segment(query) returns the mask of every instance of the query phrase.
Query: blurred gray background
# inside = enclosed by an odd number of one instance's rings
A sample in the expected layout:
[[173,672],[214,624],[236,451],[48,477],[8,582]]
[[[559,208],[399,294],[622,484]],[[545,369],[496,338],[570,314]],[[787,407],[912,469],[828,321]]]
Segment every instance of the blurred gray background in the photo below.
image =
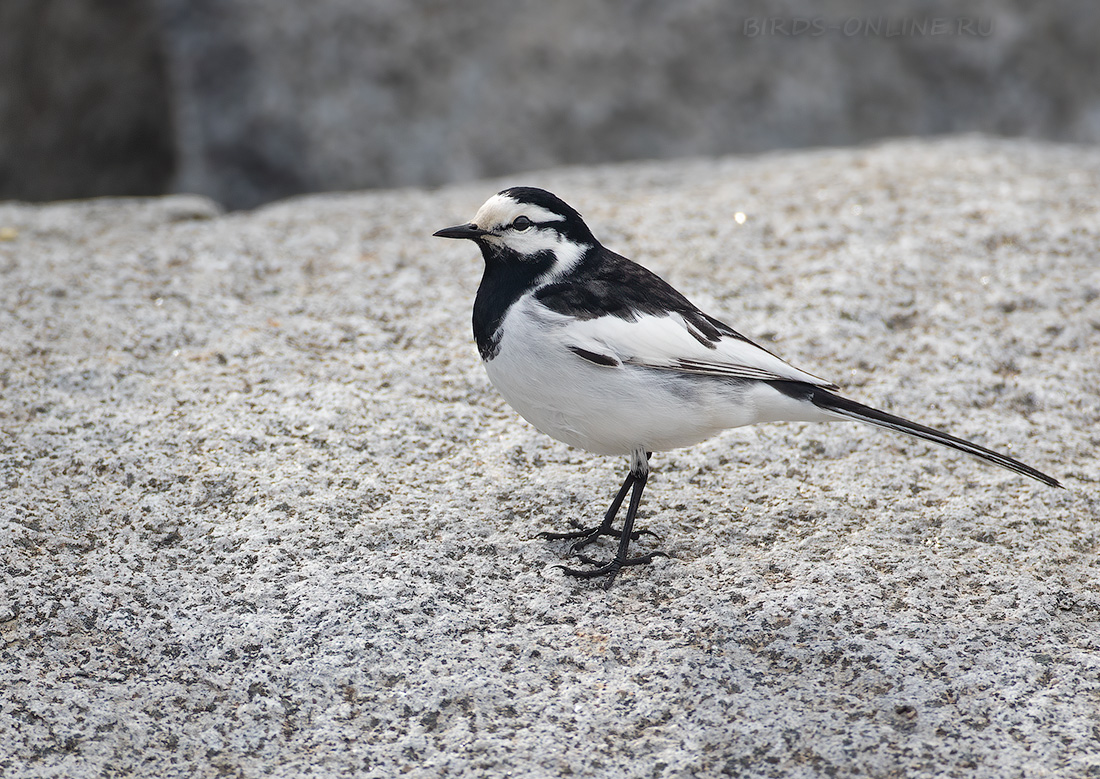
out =
[[857,0],[732,3],[727,0],[539,3],[519,0],[451,3],[438,0],[5,0],[0,5],[0,199],[40,200],[179,192],[203,193],[236,210],[302,192],[432,184],[570,164],[754,152],[778,148],[854,144],[881,137],[972,132],[1094,143],[1100,138],[1100,5],[1091,0],[1048,2],[861,2]]

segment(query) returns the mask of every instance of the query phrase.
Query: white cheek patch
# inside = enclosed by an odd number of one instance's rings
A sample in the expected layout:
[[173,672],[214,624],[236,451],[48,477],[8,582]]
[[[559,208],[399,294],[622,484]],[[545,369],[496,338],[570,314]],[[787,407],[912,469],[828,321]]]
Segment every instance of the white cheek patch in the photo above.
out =
[[551,228],[545,229],[532,228],[524,232],[511,231],[504,237],[485,236],[484,240],[504,246],[517,253],[522,257],[535,255],[544,252],[551,252],[555,258],[554,265],[541,281],[565,274],[583,258],[590,245],[570,241]]
[[551,270],[543,279],[547,280],[554,277],[559,277],[567,273],[577,265],[591,247],[587,244],[574,243],[563,238],[559,238],[553,249],[556,259],[555,264]]

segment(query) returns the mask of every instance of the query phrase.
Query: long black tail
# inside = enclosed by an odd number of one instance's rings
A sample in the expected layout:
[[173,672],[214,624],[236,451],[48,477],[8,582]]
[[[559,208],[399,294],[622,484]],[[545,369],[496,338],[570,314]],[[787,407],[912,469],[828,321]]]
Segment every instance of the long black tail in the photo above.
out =
[[858,421],[899,432],[955,449],[1058,488],[1063,486],[1058,480],[1010,457],[940,431],[870,407],[834,394],[817,386],[795,382],[780,382],[772,382],[778,390],[792,397],[807,400],[822,409]]

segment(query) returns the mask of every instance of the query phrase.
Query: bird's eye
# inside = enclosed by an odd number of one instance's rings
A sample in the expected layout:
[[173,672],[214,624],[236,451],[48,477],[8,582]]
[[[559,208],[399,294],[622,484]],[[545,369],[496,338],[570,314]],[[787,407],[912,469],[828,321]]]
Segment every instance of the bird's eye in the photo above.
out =
[[533,222],[527,217],[521,215],[514,220],[511,226],[514,230],[522,232],[533,226]]

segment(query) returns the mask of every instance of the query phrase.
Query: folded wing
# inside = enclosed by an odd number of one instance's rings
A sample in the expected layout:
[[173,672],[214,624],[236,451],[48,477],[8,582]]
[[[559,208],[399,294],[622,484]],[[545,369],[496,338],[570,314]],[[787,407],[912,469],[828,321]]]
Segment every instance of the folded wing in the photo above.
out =
[[792,366],[770,352],[746,339],[719,322],[708,318],[705,328],[698,327],[678,312],[665,315],[644,314],[630,318],[605,316],[563,324],[567,329],[566,340],[570,348],[582,358],[609,367],[625,365],[739,379],[800,382],[828,389],[837,389],[836,385]]

